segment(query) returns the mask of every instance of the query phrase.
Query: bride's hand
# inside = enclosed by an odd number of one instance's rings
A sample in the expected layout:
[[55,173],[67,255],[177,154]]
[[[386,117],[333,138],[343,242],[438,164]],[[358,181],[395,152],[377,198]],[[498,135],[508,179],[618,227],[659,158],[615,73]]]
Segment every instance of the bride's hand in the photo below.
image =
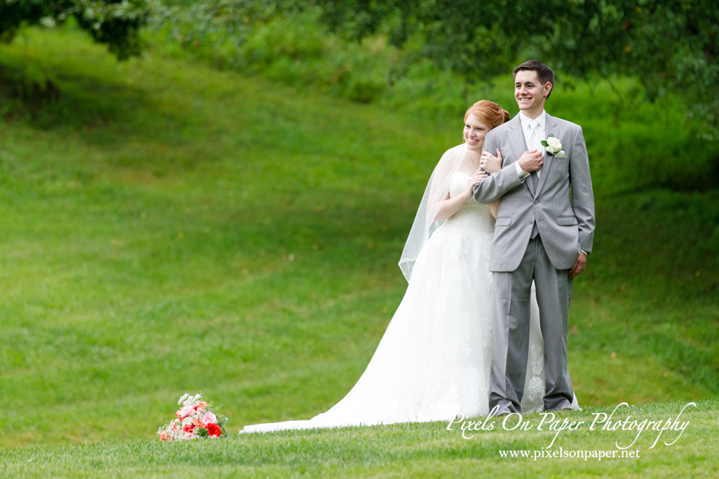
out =
[[473,186],[478,183],[482,180],[487,177],[486,173],[481,171],[476,173],[469,179],[467,184],[467,188],[465,191],[469,198],[473,196]]
[[503,158],[501,153],[497,148],[497,157],[494,156],[487,152],[483,152],[481,156],[480,163],[480,167],[482,168],[490,174],[498,172],[501,168]]

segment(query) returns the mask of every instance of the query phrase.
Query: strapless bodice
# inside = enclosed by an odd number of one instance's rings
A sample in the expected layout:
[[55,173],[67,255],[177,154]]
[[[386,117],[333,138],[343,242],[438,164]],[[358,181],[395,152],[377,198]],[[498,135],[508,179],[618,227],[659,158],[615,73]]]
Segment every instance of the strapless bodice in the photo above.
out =
[[[478,203],[474,198],[470,197],[463,205],[460,210],[447,220],[445,226],[453,228],[466,228],[468,233],[481,232],[494,232],[495,220],[491,213],[488,205]],[[465,190],[470,176],[463,172],[457,170],[453,175],[450,181],[449,189],[450,197],[454,197]]]

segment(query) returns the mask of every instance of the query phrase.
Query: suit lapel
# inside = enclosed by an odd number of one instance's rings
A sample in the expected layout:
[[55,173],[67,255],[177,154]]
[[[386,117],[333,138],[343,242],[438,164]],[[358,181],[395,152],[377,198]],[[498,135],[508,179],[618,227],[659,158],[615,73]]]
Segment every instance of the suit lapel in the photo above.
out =
[[[526,149],[526,141],[524,135],[520,118],[519,119],[519,112],[510,122],[508,136],[510,146],[517,162]],[[524,183],[527,187],[532,195],[534,197],[534,186],[530,177]]]
[[[540,176],[537,188],[537,197],[540,194],[550,172],[554,157],[545,153],[543,166],[541,170]],[[559,138],[556,119],[548,114],[546,114],[545,132],[546,136],[553,135],[558,138]],[[539,140],[547,140],[545,138]]]

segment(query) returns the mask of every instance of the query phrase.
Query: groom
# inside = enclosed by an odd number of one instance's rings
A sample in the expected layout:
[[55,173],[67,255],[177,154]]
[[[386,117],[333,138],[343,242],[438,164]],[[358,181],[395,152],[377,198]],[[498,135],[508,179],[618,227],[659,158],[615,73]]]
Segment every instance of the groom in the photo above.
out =
[[[595,224],[593,194],[585,140],[580,126],[546,114],[544,106],[553,89],[554,77],[552,70],[541,61],[530,60],[514,68],[515,98],[521,112],[510,121],[490,131],[485,137],[483,151],[494,154],[499,150],[503,156],[502,169],[474,185],[474,197],[478,202],[488,204],[500,199],[489,266],[494,283],[493,349],[490,390],[490,409],[498,406],[497,415],[521,411],[528,355],[531,284],[535,283],[545,350],[545,385],[544,408],[549,411],[569,409],[573,399],[573,391],[567,364],[568,311],[571,299],[573,278],[582,272],[592,247]],[[543,145],[552,135],[556,138]]]

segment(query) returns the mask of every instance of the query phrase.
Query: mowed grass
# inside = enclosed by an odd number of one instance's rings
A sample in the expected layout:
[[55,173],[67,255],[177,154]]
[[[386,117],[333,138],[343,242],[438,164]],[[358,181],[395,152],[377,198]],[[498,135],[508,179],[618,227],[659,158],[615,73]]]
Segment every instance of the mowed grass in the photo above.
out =
[[[608,423],[603,420],[614,411],[613,407],[593,407],[580,412],[560,413],[553,417],[532,414],[521,417],[521,425],[529,425],[526,431],[513,430],[520,423],[517,417],[492,419],[484,423],[485,430],[462,430],[462,424],[431,423],[234,435],[226,440],[197,441],[189,443],[165,443],[150,439],[56,446],[40,446],[0,450],[4,471],[8,477],[117,478],[158,477],[193,478],[215,477],[314,478],[374,477],[391,478],[500,477],[524,478],[547,477],[678,478],[717,477],[719,462],[716,453],[719,404],[714,400],[687,406],[680,403],[667,403],[618,408]],[[686,429],[651,430],[612,430],[617,423],[659,421],[664,425],[683,424]],[[549,428],[565,420],[580,423],[575,430],[556,431]],[[633,455],[621,457],[622,451]]]
[[[29,32],[10,46],[0,45],[0,61],[7,67],[28,68],[54,79],[62,93],[59,101],[34,110],[7,99],[0,125],[0,283],[4,295],[0,308],[0,399],[10,406],[0,436],[0,447],[149,438],[173,415],[176,399],[185,392],[204,392],[229,418],[231,432],[256,422],[309,418],[341,400],[362,373],[404,292],[405,282],[396,264],[428,176],[442,152],[460,141],[461,122],[422,119],[325,97],[177,60],[168,60],[151,48],[143,59],[120,64],[77,31]],[[570,368],[579,402],[585,406],[711,399],[719,393],[718,301],[719,194],[653,190],[617,195],[597,191],[597,237],[586,275],[575,280],[569,340]],[[161,446],[145,441],[116,445],[123,450],[167,451],[184,462],[216,447],[222,457],[251,439],[236,438],[222,446]],[[60,475],[54,464],[75,462],[75,450],[90,462],[95,445],[15,450],[6,454],[48,458],[47,475]],[[404,447],[376,430],[312,434],[330,450],[336,436],[349,444],[366,434],[379,444],[372,451]],[[407,441],[445,431],[420,424],[387,429],[416,431]],[[319,465],[310,450],[292,466],[294,472]],[[269,455],[279,446],[270,440],[256,443],[257,455]],[[590,147],[591,160],[621,166]],[[187,476],[201,472],[200,462],[188,465]],[[277,436],[301,444],[304,434]],[[599,169],[597,184],[610,184]],[[220,473],[232,466],[217,462]]]
[[[0,432],[0,445],[148,436],[173,413],[173,404],[182,392],[200,390],[222,405],[236,427],[255,419],[302,414],[331,405],[337,398],[336,383],[347,389],[361,371],[401,295],[404,279],[396,273],[396,257],[417,198],[397,195],[424,178],[435,134],[372,110],[291,91],[181,63],[147,59],[122,65],[77,34],[31,34],[27,51],[20,42],[1,52],[9,62],[38,62],[55,73],[64,97],[34,119],[1,123],[3,146],[2,283],[6,294],[2,312],[2,395],[16,402],[14,429]],[[304,400],[296,395],[299,390],[312,391]]]

